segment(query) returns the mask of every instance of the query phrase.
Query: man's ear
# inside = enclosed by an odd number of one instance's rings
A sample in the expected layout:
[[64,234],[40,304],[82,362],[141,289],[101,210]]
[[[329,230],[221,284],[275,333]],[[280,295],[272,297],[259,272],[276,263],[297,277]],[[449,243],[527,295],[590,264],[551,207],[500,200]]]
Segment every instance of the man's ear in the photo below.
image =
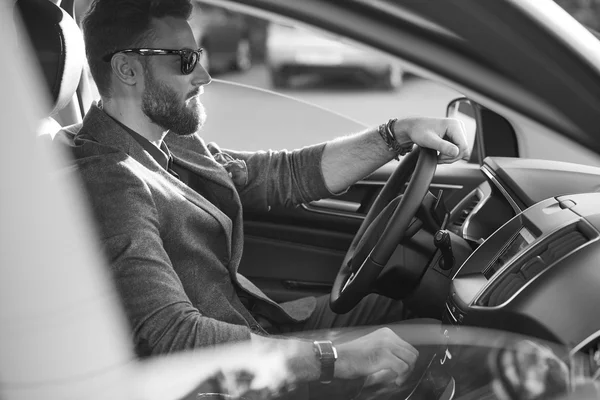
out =
[[117,53],[112,57],[111,62],[111,66],[113,71],[118,79],[126,85],[133,86],[137,84],[141,76],[141,66],[138,60],[134,57],[129,57],[122,53]]

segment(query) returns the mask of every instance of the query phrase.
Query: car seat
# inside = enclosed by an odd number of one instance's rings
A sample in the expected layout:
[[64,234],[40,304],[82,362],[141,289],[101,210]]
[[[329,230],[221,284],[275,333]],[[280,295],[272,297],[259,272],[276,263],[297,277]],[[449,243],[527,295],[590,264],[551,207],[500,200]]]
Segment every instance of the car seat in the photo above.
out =
[[18,0],[16,5],[21,15],[22,21],[30,37],[34,52],[39,62],[48,91],[50,103],[50,110],[47,117],[40,123],[37,134],[44,139],[53,140],[62,127],[53,117],[71,101],[79,84],[85,61],[85,51],[82,33],[73,18],[64,10],[49,0]]

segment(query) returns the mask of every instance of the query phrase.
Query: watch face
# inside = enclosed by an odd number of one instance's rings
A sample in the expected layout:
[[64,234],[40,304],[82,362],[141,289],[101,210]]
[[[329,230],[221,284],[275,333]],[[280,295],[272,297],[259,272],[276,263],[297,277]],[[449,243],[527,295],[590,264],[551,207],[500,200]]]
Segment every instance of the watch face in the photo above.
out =
[[321,357],[325,356],[329,357],[333,357],[337,358],[337,352],[333,346],[332,342],[330,341],[316,341],[315,344]]

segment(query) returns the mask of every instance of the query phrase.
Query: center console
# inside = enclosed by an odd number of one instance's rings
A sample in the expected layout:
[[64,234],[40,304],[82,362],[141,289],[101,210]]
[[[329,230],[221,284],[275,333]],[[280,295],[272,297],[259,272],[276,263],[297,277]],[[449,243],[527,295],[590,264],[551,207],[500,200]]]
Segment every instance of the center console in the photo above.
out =
[[459,327],[464,324],[480,327],[502,329],[564,343],[578,343],[585,338],[585,333],[580,334],[569,328],[570,321],[575,319],[563,310],[572,310],[580,322],[583,313],[589,313],[590,319],[597,312],[598,296],[597,291],[598,263],[593,261],[600,253],[599,239],[600,215],[600,194],[595,193],[552,198],[541,202],[529,208],[511,219],[480,245],[454,275],[444,312],[444,323]]

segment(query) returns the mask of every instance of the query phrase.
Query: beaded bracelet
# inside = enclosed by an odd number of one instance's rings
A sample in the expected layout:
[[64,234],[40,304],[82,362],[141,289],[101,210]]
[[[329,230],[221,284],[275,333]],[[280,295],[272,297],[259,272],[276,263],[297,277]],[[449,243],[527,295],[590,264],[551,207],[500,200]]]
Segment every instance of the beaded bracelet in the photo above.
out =
[[378,126],[378,132],[384,141],[389,151],[392,151],[396,154],[394,158],[399,161],[399,156],[403,156],[412,150],[413,146],[413,142],[409,142],[403,145],[398,142],[393,132],[393,125],[398,119],[394,118],[385,123]]

